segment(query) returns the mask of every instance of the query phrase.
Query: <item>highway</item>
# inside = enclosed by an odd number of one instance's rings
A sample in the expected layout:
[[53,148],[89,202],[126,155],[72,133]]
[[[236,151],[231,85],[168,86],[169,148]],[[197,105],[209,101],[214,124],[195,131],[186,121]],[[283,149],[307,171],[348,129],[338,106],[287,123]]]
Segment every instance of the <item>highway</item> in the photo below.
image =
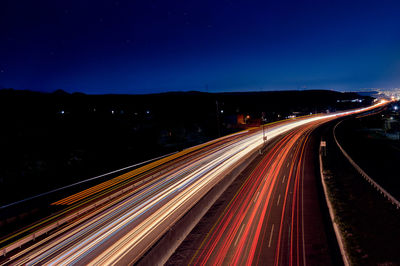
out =
[[[261,128],[257,128],[235,134],[186,150],[137,169],[53,203],[58,206],[66,206],[61,211],[1,240],[0,254],[6,255],[0,260],[2,264],[89,264],[93,265],[124,264],[135,262],[143,256],[165,232],[205,195],[213,186],[219,182],[250,153],[255,151],[263,145]],[[368,110],[368,108],[344,113],[304,117],[296,120],[289,120],[269,125],[266,129],[267,139],[272,139],[282,134],[286,134],[285,138],[277,145],[254,171],[254,180],[258,185],[250,184],[239,198],[239,202],[246,202],[233,211],[235,218],[233,222],[224,222],[233,214],[222,219],[220,225],[224,225],[224,238],[219,235],[220,230],[203,244],[210,248],[208,253],[196,256],[196,262],[211,261],[219,263],[228,261],[234,263],[263,260],[260,244],[275,247],[275,264],[282,262],[288,252],[296,263],[304,260],[302,240],[301,203],[302,194],[301,181],[304,146],[309,132],[319,124],[340,116]],[[267,216],[278,209],[270,209],[273,204],[281,205],[281,214]],[[291,216],[289,225],[286,224],[287,218]],[[23,248],[18,248],[25,241]]]
[[[309,164],[314,162],[307,149],[311,132],[327,120],[318,120],[292,130],[286,134],[264,154],[261,160],[248,175],[242,185],[231,199],[217,219],[207,232],[187,263],[197,265],[306,265],[311,253],[315,257],[315,249],[311,247],[318,244],[321,249],[326,238],[321,227],[322,221],[314,221],[321,216],[316,203],[318,199],[315,189],[315,178]],[[312,265],[320,263],[329,264],[330,258],[326,255],[318,260],[312,259]],[[310,227],[311,223],[314,228]]]

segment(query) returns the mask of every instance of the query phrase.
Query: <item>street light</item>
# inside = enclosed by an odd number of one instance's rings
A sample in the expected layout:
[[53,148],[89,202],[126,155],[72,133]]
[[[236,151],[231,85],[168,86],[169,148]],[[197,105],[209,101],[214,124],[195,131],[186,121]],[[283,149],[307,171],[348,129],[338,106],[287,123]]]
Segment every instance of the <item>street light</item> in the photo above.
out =
[[266,120],[265,116],[265,112],[262,112],[261,123],[263,138],[263,148],[262,146],[259,150],[259,154],[262,154],[262,151],[265,145],[267,140],[267,136],[265,136],[265,131],[264,124]]
[[265,112],[262,112],[262,126],[263,136],[263,140],[264,144],[265,144],[267,140],[267,136],[265,136],[265,127],[264,125],[266,121],[265,114]]

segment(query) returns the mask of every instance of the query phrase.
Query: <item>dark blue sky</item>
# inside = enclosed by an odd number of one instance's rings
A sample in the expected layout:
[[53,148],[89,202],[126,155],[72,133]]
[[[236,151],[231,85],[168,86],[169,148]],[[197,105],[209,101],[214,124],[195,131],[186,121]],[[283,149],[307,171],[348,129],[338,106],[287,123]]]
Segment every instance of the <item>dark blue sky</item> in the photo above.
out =
[[400,87],[400,1],[369,0],[357,1],[330,1],[326,0],[306,1],[230,1],[226,0],[138,1],[34,1],[2,0],[0,6],[0,87],[46,91],[61,89],[71,92],[80,91],[87,93],[145,93],[176,90],[197,90],[210,91],[275,90],[303,88],[349,90],[374,87]]

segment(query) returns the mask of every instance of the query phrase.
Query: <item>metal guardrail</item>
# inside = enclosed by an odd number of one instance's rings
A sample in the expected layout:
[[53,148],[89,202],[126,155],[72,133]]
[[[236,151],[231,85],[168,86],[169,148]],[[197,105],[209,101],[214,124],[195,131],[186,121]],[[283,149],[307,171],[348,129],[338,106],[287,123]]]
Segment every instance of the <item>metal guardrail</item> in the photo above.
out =
[[364,179],[372,185],[375,189],[392,203],[398,210],[400,207],[400,202],[395,198],[388,192],[371,178],[364,170],[362,170],[360,166],[356,163],[354,161],[343,148],[338,141],[336,135],[336,129],[338,125],[344,121],[343,119],[334,126],[333,132],[333,135],[336,143],[339,148],[344,155],[357,171],[361,174]]
[[131,169],[154,161],[175,154],[179,152],[180,151],[178,151],[164,155],[151,159],[138,163],[119,169],[103,174],[84,180],[62,187],[58,188],[36,195],[14,202],[1,206],[0,205],[0,210],[5,209],[12,206],[41,197],[66,189],[80,185],[84,183],[98,179],[106,176]]

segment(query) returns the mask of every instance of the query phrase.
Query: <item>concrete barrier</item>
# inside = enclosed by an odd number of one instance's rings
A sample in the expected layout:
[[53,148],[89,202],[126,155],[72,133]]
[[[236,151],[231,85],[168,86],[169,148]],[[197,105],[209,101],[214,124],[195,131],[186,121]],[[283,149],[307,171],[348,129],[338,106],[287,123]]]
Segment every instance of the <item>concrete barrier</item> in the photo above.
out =
[[325,181],[325,177],[324,173],[323,168],[321,149],[320,148],[319,157],[320,173],[322,184],[326,202],[328,207],[329,213],[334,230],[335,234],[342,257],[343,262],[345,266],[349,266],[349,262],[348,255],[344,247],[344,242],[343,237],[339,228],[336,222],[334,210],[328,195],[327,187]]

